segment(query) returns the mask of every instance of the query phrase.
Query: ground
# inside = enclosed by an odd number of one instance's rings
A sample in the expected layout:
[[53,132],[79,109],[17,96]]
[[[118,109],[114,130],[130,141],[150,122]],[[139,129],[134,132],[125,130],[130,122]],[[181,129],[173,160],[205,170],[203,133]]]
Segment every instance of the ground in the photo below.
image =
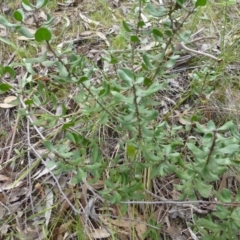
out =
[[[23,10],[20,0],[0,2],[0,32],[1,64],[0,101],[0,204],[0,239],[132,239],[239,239],[239,233],[239,153],[239,68],[239,11],[237,2],[210,3],[194,10],[192,2],[186,1],[183,8],[170,2],[160,4],[156,1],[150,1],[152,5],[137,1],[98,0],[94,1],[51,1],[43,8],[32,13],[24,10],[23,34],[4,20],[15,23]],[[26,32],[34,33],[41,26],[50,29],[51,37],[47,42],[40,40],[47,37],[40,31],[39,41],[28,36]],[[165,6],[171,12],[161,17],[161,6]],[[137,13],[142,6],[142,14]],[[147,28],[138,28],[142,24]],[[203,5],[204,1],[196,1]]]

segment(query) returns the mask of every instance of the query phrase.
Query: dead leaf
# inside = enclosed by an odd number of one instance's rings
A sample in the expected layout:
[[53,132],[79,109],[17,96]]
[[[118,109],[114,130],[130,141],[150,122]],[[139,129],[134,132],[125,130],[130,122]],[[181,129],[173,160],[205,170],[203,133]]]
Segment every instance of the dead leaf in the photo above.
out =
[[143,240],[143,238],[144,240],[143,235],[147,230],[146,224],[139,222],[137,222],[135,226],[136,231],[139,239]]
[[43,12],[45,11],[40,11],[39,16],[39,18],[41,18],[46,21],[47,21],[47,15]]
[[0,229],[0,231],[2,235],[7,233],[9,230],[11,226],[7,224],[3,224]]
[[54,200],[54,196],[52,190],[51,190],[47,188],[45,188],[46,196],[46,207],[45,216],[46,222],[45,220],[45,225],[48,226],[48,224],[49,224],[52,211],[53,202]]
[[43,188],[40,183],[37,183],[35,186],[35,188],[41,196],[43,199],[45,197],[45,193],[43,189]]
[[84,15],[80,12],[79,15],[82,20],[89,24],[93,24],[93,25],[97,26],[101,23],[100,22],[94,21]]
[[[61,205],[59,212],[60,214],[64,214],[70,206],[67,200],[64,199],[64,200]],[[75,197],[73,193],[69,193],[71,194],[67,195],[68,200],[71,202]]]
[[61,234],[67,231],[68,230],[70,225],[71,225],[72,221],[70,221],[61,225],[60,226],[58,229],[58,234]]
[[11,190],[8,195],[8,202],[11,203],[18,201],[21,197],[26,196],[27,196],[29,192],[29,188],[25,187],[20,187],[22,188],[16,188]]
[[4,204],[7,202],[6,195],[2,193],[0,193],[0,202]]
[[168,227],[165,231],[170,235],[172,239],[177,240],[185,240],[181,234],[181,229],[178,227],[170,226],[172,227]]
[[3,37],[7,37],[7,32],[6,27],[0,24],[0,36]]
[[0,174],[0,181],[10,181],[12,180],[8,177],[4,175]]
[[18,103],[13,103],[13,101],[17,100],[17,97],[15,96],[9,96],[5,98],[3,102],[4,103],[0,103],[0,107],[3,108],[12,108],[18,105],[16,104]]
[[141,13],[141,17],[144,23],[145,23],[145,27],[150,27],[153,25],[151,23],[143,13]]
[[0,184],[0,192],[2,192],[4,190],[9,190],[17,187],[21,185],[22,183],[22,181],[17,181],[19,182],[10,183],[6,183]]
[[97,31],[96,34],[98,36],[105,41],[106,44],[109,48],[110,46],[110,44],[105,35],[101,32]]
[[106,238],[111,236],[110,231],[107,231],[106,228],[100,228],[96,229],[92,232],[89,233],[90,237],[93,238],[99,239]]
[[190,125],[191,123],[191,122],[183,118],[184,115],[186,115],[187,111],[186,109],[183,113],[180,113],[180,112],[176,110],[175,112],[177,117],[178,117],[179,124],[180,123],[183,125]]

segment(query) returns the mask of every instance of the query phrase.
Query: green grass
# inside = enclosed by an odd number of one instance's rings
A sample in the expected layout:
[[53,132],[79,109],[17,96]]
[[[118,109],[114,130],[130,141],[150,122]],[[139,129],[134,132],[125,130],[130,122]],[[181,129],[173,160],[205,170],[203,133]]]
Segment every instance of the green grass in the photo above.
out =
[[[145,186],[150,192],[160,184],[162,189],[156,194],[165,192],[167,198],[171,198],[173,190],[166,187],[174,182],[179,183],[179,178],[191,168],[189,161],[194,159],[185,145],[190,140],[200,146],[205,143],[197,142],[199,135],[194,131],[195,125],[187,126],[178,122],[182,118],[196,116],[204,118],[208,108],[216,112],[219,126],[230,119],[238,124],[240,111],[230,108],[229,103],[238,104],[240,87],[238,71],[229,74],[228,67],[234,63],[237,64],[240,56],[238,44],[240,27],[237,6],[218,5],[209,2],[206,7],[200,8],[188,19],[183,28],[185,32],[189,31],[193,34],[199,30],[204,29],[198,36],[203,37],[198,43],[201,52],[201,46],[206,43],[212,46],[208,53],[214,54],[214,48],[220,47],[220,52],[221,63],[201,55],[196,56],[191,64],[199,67],[186,75],[189,86],[180,98],[184,98],[184,93],[189,97],[179,105],[179,115],[173,110],[173,121],[170,116],[167,120],[169,128],[161,128],[161,107],[159,103],[168,96],[161,89],[152,99],[145,102],[144,98],[136,98],[140,107],[139,111],[154,109],[159,109],[159,115],[156,121],[149,121],[142,132],[146,139],[138,137],[130,138],[139,131],[132,130],[135,123],[135,117],[132,126],[128,125],[124,128],[124,123],[118,124],[119,118],[111,119],[110,113],[106,118],[103,110],[97,100],[113,115],[136,111],[135,101],[131,106],[121,105],[121,101],[109,103],[113,98],[110,93],[106,99],[100,95],[110,86],[108,90],[127,98],[134,93],[135,89],[124,90],[131,80],[131,76],[120,77],[122,67],[131,69],[135,65],[141,67],[134,70],[139,78],[134,80],[141,81],[139,70],[143,76],[148,69],[143,67],[143,61],[136,45],[134,63],[131,63],[131,52],[123,51],[131,46],[128,36],[134,33],[127,33],[123,30],[122,23],[123,18],[127,21],[134,20],[137,15],[134,11],[138,1],[134,2],[131,7],[132,11],[125,19],[120,9],[109,9],[109,1],[97,0],[93,3],[86,1],[78,7],[85,16],[94,21],[99,21],[100,25],[89,24],[85,25],[78,15],[78,11],[68,12],[68,8],[62,12],[62,22],[52,30],[58,38],[52,42],[54,51],[57,43],[78,37],[78,33],[86,31],[101,31],[106,34],[111,44],[110,48],[118,61],[114,66],[110,75],[97,68],[95,63],[91,81],[85,81],[86,87],[90,86],[95,98],[88,92],[77,85],[76,81],[89,74],[90,66],[94,60],[88,58],[82,72],[75,71],[77,79],[68,84],[63,84],[52,78],[55,73],[65,68],[49,68],[48,81],[42,83],[41,78],[27,85],[22,94],[17,86],[18,92],[35,103],[26,108],[36,119],[35,123],[31,124],[26,121],[28,114],[25,109],[21,110],[22,115],[18,123],[13,155],[10,160],[11,166],[20,173],[14,182],[19,183],[21,179],[31,183],[40,182],[42,191],[50,189],[54,192],[55,200],[59,201],[61,206],[63,199],[58,199],[60,194],[55,182],[44,177],[35,180],[33,174],[38,171],[43,171],[44,166],[40,169],[40,158],[34,160],[29,169],[33,145],[38,151],[47,148],[48,152],[44,154],[43,159],[52,165],[56,162],[61,164],[62,169],[56,169],[62,174],[57,176],[61,181],[62,191],[71,190],[75,208],[88,203],[93,199],[84,199],[87,195],[91,196],[90,190],[82,193],[81,187],[86,187],[83,183],[75,185],[71,182],[77,174],[82,177],[84,167],[89,166],[90,172],[87,177],[91,183],[96,184],[91,178],[101,175],[99,181],[107,197],[114,202],[113,195],[119,197],[120,193],[124,195],[128,188],[133,187],[134,191],[127,193],[132,194],[141,184],[142,192]],[[45,230],[45,239],[50,239],[49,235],[55,234],[56,229],[65,223],[69,223],[65,231],[69,233],[76,233],[77,239],[83,239],[87,236],[84,232],[88,223],[84,223],[81,215],[77,215],[69,208],[60,218],[58,206],[54,205],[49,228]],[[16,40],[16,34],[9,32],[9,40],[17,44],[16,55],[14,61],[20,62],[25,58],[35,58],[40,51],[40,44]],[[154,207],[147,206],[132,208],[126,214],[130,219],[139,216],[156,227]],[[161,146],[156,146],[158,136],[155,137],[152,147],[153,156],[148,156],[151,160],[147,162],[141,161],[145,156],[138,147],[145,147],[151,137],[151,131],[157,127],[162,130],[157,134],[165,139]],[[147,53],[153,64],[166,66],[165,58],[161,61],[154,57],[164,49],[164,42],[162,47],[160,43],[156,50],[152,50]],[[115,213],[121,215],[116,204],[102,207],[103,203],[94,202],[94,207],[104,213]],[[27,220],[31,220],[35,217],[44,216],[47,210],[43,204],[41,210],[29,209],[25,212]],[[184,148],[178,148],[174,154],[185,160],[172,159],[168,161],[167,154],[171,152],[179,138],[184,144]],[[5,60],[15,49],[8,45],[0,43],[0,49]],[[102,49],[106,44],[98,44],[96,38],[79,43],[82,45],[90,45],[90,49],[95,48],[91,44]],[[170,171],[178,166],[181,171],[179,177],[169,181],[167,173],[176,174]],[[158,154],[158,150],[166,151],[166,155],[162,161],[157,164],[154,154]],[[63,35],[59,37],[65,16],[69,18],[70,24],[66,29]],[[37,134],[32,135],[35,126],[41,130],[48,142],[44,142]],[[141,35],[147,44],[155,39],[150,38],[150,30],[145,28],[145,34]],[[57,1],[50,1],[48,10],[53,16]],[[115,23],[119,29],[114,35],[107,35],[109,29]],[[3,145],[6,139],[7,133],[3,126],[3,130],[0,136]],[[160,230],[152,231],[151,239],[158,239]],[[33,191],[33,198],[39,197],[41,204],[48,198],[39,196]],[[11,218],[9,223],[16,233],[15,218]],[[161,23],[152,17],[151,22],[157,25],[162,31]],[[116,239],[114,227],[110,226],[112,236],[108,239]],[[163,74],[156,78],[156,83],[162,82],[165,76]],[[63,114],[56,116],[56,109],[63,107]],[[67,53],[62,60],[69,65]],[[136,231],[132,231],[132,239],[136,239]],[[13,8],[20,2],[10,3]],[[182,132],[178,135],[177,130],[182,126]],[[73,162],[69,160],[72,155],[76,156]],[[96,168],[95,164],[99,164],[99,155],[102,163]],[[138,124],[136,129],[141,128],[144,123]],[[31,135],[26,138],[21,137],[26,133]],[[119,1],[123,4],[129,4],[129,1]],[[155,70],[151,70],[147,76],[151,76]],[[74,131],[70,128],[74,126],[79,126]],[[172,161],[173,165],[163,168]],[[95,220],[95,228],[100,223]],[[77,168],[74,161],[80,162]],[[11,121],[16,120],[13,113]],[[47,122],[47,125],[42,125],[41,121]],[[176,36],[174,43],[180,40]],[[186,117],[184,112],[183,108],[187,109]],[[74,58],[75,50],[70,55]],[[28,215],[31,210],[36,213]],[[196,182],[200,175],[196,174]],[[149,86],[144,86],[146,92]],[[148,14],[146,8],[143,13]],[[149,195],[149,202],[153,198]],[[207,39],[212,36],[216,39]],[[167,147],[168,141],[172,142]],[[68,138],[64,136],[68,132]],[[151,185],[153,179],[155,185]],[[223,116],[219,113],[224,111]],[[115,81],[115,86],[111,85]],[[184,169],[186,164],[188,168]]]

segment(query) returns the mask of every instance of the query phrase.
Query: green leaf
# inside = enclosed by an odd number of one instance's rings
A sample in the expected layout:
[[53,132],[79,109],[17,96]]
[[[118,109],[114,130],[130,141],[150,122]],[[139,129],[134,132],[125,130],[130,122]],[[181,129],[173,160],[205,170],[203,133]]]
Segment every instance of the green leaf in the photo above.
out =
[[29,80],[31,79],[32,81],[32,76],[37,74],[36,73],[33,69],[32,66],[32,64],[30,63],[25,63],[26,59],[23,59],[24,64],[28,72],[32,74],[28,77],[28,81]]
[[122,118],[124,122],[128,122],[132,121],[135,116],[135,112],[131,112],[131,113],[122,117]]
[[237,194],[235,200],[236,202],[240,202],[240,188],[238,188]]
[[212,145],[213,139],[213,134],[214,133],[210,132],[206,134],[205,134],[202,140],[204,146],[209,147],[209,149]]
[[29,1],[26,1],[26,0],[24,1],[29,3],[29,5],[26,4],[22,2],[22,7],[23,5],[24,10],[29,11],[33,11],[34,9],[32,6],[34,5],[30,4]]
[[214,181],[219,180],[219,179],[218,175],[213,172],[212,169],[210,171],[206,165],[202,170],[201,173],[202,178],[206,181]]
[[217,229],[217,230],[219,229],[219,225],[214,223],[212,220],[210,220],[203,218],[199,218],[197,222],[198,226],[202,226],[204,229],[204,227],[212,231],[213,230]]
[[94,68],[92,67],[90,67],[88,71],[85,75],[87,78],[90,78],[92,75],[94,71]]
[[153,31],[151,32],[155,35],[156,35],[161,38],[163,37],[163,36],[162,32],[155,28],[151,30]]
[[13,44],[15,43],[13,43],[7,39],[5,39],[1,37],[0,36],[0,41],[1,41],[11,46],[15,49],[18,48]]
[[146,66],[151,69],[154,69],[154,67],[151,62],[149,57],[148,54],[143,54],[143,61]]
[[214,191],[215,194],[219,201],[224,202],[230,203],[232,201],[231,198],[231,193],[229,189],[223,188],[221,193],[217,192],[219,191]]
[[145,151],[145,155],[147,159],[149,159],[153,161],[157,161],[161,160],[161,158],[150,151]]
[[202,197],[207,198],[210,196],[212,188],[212,186],[210,185],[205,184],[202,180],[198,179],[196,184],[197,190]]
[[51,32],[46,28],[43,27],[38,29],[37,30],[35,34],[35,37],[36,41],[40,42],[43,41],[50,41],[51,39]]
[[167,85],[166,81],[165,83],[160,84],[156,83],[151,84],[149,88],[147,90],[143,90],[138,88],[136,94],[137,96],[141,97],[145,97],[150,95],[160,90],[163,90]]
[[64,124],[63,123],[62,130],[66,130],[70,127],[73,127],[75,124],[76,123],[72,121]]
[[176,59],[173,59],[169,58],[171,59],[167,61],[165,65],[167,69],[168,68],[171,68],[175,65],[176,61]]
[[194,115],[191,117],[191,121],[193,122],[197,122],[199,120],[198,116]]
[[235,124],[231,121],[229,121],[227,122],[216,130],[220,131],[225,131],[231,129],[234,125]]
[[111,94],[117,99],[126,103],[128,103],[132,104],[133,102],[133,96],[129,97],[126,97],[121,94],[120,93],[115,91],[111,91]]
[[126,22],[123,20],[122,22],[123,28],[126,30],[124,31],[131,32],[131,30]]
[[49,150],[52,152],[56,151],[55,150],[55,149],[52,143],[51,142],[47,140],[47,141],[44,142],[44,146]]
[[47,61],[43,61],[41,64],[46,67],[51,67],[58,61],[45,60]]
[[170,29],[166,30],[165,29],[164,33],[166,36],[171,37],[173,35],[173,31]]
[[238,208],[234,208],[231,214],[231,218],[238,227],[239,230],[240,227],[240,216],[239,218],[240,214],[240,207],[236,207]]
[[20,25],[17,24],[13,24],[7,21],[4,17],[0,15],[0,24],[1,24],[7,27],[16,27]]
[[85,166],[84,168],[87,170],[95,170],[99,169],[102,165],[101,163],[96,163],[94,164]]
[[177,0],[176,3],[176,7],[177,9],[182,8],[182,6],[185,0]]
[[11,89],[12,87],[12,86],[8,84],[3,83],[1,84],[0,85],[0,94],[4,93]]
[[205,6],[207,1],[208,0],[197,0],[195,4],[196,7],[203,6]]
[[163,40],[163,36],[162,32],[161,32],[157,29],[153,29],[152,32],[153,36],[157,42],[162,42]]
[[208,153],[209,152],[205,152],[200,149],[192,143],[187,143],[187,146],[192,152],[197,159],[205,159],[207,157]]
[[28,1],[30,0],[22,0],[22,4],[23,3],[28,6],[34,6]]
[[95,161],[95,163],[100,161],[101,159],[101,154],[99,150],[97,145],[95,143],[94,146],[92,149],[91,156],[94,163]]
[[99,119],[98,123],[104,125],[106,125],[109,119],[108,118],[108,113],[104,111],[102,111],[99,117]]
[[239,149],[240,145],[239,147],[239,144],[231,144],[233,145],[228,145],[228,146],[223,148],[219,148],[218,151],[220,153],[229,154],[236,153]]
[[71,152],[62,152],[58,151],[58,154],[65,159],[70,157],[74,154]]
[[124,69],[118,69],[117,74],[118,72],[118,75],[122,80],[126,82],[129,87],[133,85],[134,77],[134,75],[131,70],[127,68],[122,68]]
[[136,150],[135,146],[127,144],[127,155],[131,160],[135,160],[134,159],[136,155]]
[[140,42],[139,38],[135,35],[132,35],[131,38],[131,42]]
[[4,73],[7,74],[5,73],[9,73],[12,78],[15,78],[16,75],[14,69],[12,67],[6,66],[4,69]]
[[100,91],[99,96],[103,97],[108,95],[110,92],[110,86],[108,82],[104,81],[103,81],[102,85],[103,89]]
[[147,113],[143,115],[142,118],[149,121],[153,120],[157,118],[158,115],[159,117],[159,112],[154,110],[152,111],[145,112]]
[[155,8],[156,7],[151,4],[149,2],[147,5],[147,9],[150,14],[155,17],[161,17],[167,14],[167,12],[166,8],[163,7]]
[[229,189],[223,188],[222,191],[222,195],[225,200],[225,202],[231,202],[232,201],[231,198],[231,191]]
[[23,9],[19,9],[13,12],[15,13],[13,15],[16,20],[22,22],[24,20],[25,16],[23,11],[21,10]]
[[139,21],[138,23],[138,27],[143,28],[141,27],[145,26],[145,22],[143,21]]
[[201,133],[208,133],[212,131],[210,130],[209,130],[204,126],[200,124],[197,122],[196,123],[196,130],[195,128],[196,132]]
[[27,58],[25,61],[25,63],[43,63],[43,62],[46,58],[47,57],[47,53],[45,52],[43,55],[37,58]]
[[232,160],[231,162],[230,158],[224,158],[218,157],[217,159],[217,156],[214,160],[217,164],[224,165],[232,165]]
[[216,210],[217,210],[214,214],[214,216],[218,217],[219,219],[223,220],[228,218],[230,213],[229,212],[226,208],[225,206],[217,205],[216,206]]
[[73,134],[69,132],[68,131],[65,135],[65,137],[75,144],[76,144],[76,141]]
[[46,163],[46,167],[49,169],[54,169],[56,166],[57,165],[55,161],[53,160],[48,161]]
[[69,74],[65,66],[60,62],[56,62],[56,65],[59,70],[59,76],[65,78],[66,76],[67,78]]
[[80,168],[78,168],[76,175],[73,177],[71,183],[73,184],[77,184],[81,182],[81,181],[87,177],[87,173],[85,172]]
[[[53,17],[48,13],[45,15],[47,15],[47,19],[44,23],[43,26],[44,26],[48,27],[53,21],[55,18]],[[63,29],[65,29],[64,28],[66,24],[65,22]],[[61,35],[63,32],[63,31],[62,29]],[[64,19],[66,18],[68,17],[64,17]],[[71,45],[71,43],[68,44]]]
[[36,8],[39,9],[39,8],[43,8],[48,2],[48,0],[37,0]]
[[87,78],[89,77],[84,76],[80,77],[80,79],[78,81],[78,83],[82,83],[90,79]]
[[212,131],[216,129],[216,127],[215,123],[211,120],[207,123],[207,128]]
[[34,37],[35,36],[31,33],[29,31],[26,27],[21,27],[16,30],[22,35],[28,38],[33,39]]
[[151,85],[152,85],[153,82],[152,79],[146,77],[145,79],[144,77],[144,86],[149,87]]
[[114,204],[119,203],[120,202],[122,198],[120,194],[116,191],[113,193],[113,195],[110,200],[111,203]]

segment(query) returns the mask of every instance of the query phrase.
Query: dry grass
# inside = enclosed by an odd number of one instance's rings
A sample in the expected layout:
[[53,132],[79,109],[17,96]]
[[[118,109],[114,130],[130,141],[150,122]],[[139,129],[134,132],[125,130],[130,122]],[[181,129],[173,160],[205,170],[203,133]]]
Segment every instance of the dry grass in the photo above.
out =
[[[2,239],[58,239],[69,236],[63,239],[94,239],[95,234],[106,234],[106,239],[115,239],[113,232],[118,232],[118,239],[126,239],[130,236],[134,239],[144,239],[135,237],[147,228],[142,215],[142,210],[129,205],[127,212],[122,219],[117,220],[110,217],[92,218],[89,222],[83,214],[79,214],[74,210],[95,206],[100,213],[121,216],[121,211],[118,205],[112,205],[107,210],[100,200],[94,202],[93,192],[90,191],[92,186],[97,191],[104,188],[104,182],[110,172],[106,172],[103,178],[90,187],[85,183],[76,186],[69,184],[73,174],[63,174],[56,178],[49,174],[40,175],[47,169],[41,163],[41,156],[47,160],[52,157],[44,148],[41,136],[26,117],[26,113],[20,101],[19,108],[0,109],[0,127],[1,184],[5,190],[0,192],[1,208],[2,212],[0,216]],[[209,3],[206,7],[200,9],[184,26],[184,30],[189,30],[194,33],[203,28],[200,35],[203,39],[196,44],[201,51],[204,46],[209,47],[208,53],[215,54],[213,49],[217,49],[220,53],[221,62],[215,62],[202,56],[196,56],[192,62],[192,66],[201,66],[200,69],[208,68],[207,78],[213,78],[202,83],[205,89],[210,88],[215,90],[208,100],[204,95],[205,102],[200,99],[189,100],[191,111],[204,112],[208,120],[221,117],[223,122],[227,119],[232,119],[239,124],[240,109],[238,111],[239,91],[239,71],[234,69],[228,70],[233,66],[238,67],[239,52],[238,48],[239,34],[239,11],[237,5],[229,7]],[[74,128],[75,132],[101,139],[101,149],[105,158],[113,160],[117,152],[124,157],[119,145],[118,132],[113,122],[103,128],[99,122],[100,113],[88,117],[81,114],[81,106],[71,102],[69,95],[76,96],[76,87],[44,82],[37,84],[32,80],[23,96],[29,99],[34,96],[34,103],[40,102],[40,106],[28,109],[34,117],[34,121],[38,121],[37,128],[44,135],[44,139],[53,143],[57,142],[67,149],[66,139],[62,130],[63,123],[59,119],[59,109],[66,112],[66,118],[73,118],[79,128]],[[120,24],[123,14],[120,8],[115,9],[112,1],[85,1],[74,8],[69,7],[60,12],[54,12],[57,5],[56,1],[51,1],[48,11],[61,20],[54,30],[56,36],[60,35],[62,26],[65,22],[63,17],[67,16],[70,23],[63,35],[54,41],[54,45],[78,37],[83,31],[101,31],[107,36],[110,27],[117,25],[117,32],[108,37],[112,48],[116,50],[123,49],[126,43]],[[14,62],[22,61],[23,58],[35,57],[41,51],[36,44],[17,40],[14,32],[8,32],[9,39],[14,42],[17,47],[15,54]],[[90,53],[90,49],[101,50],[107,47],[105,42],[95,36],[76,44],[76,51],[87,55],[95,65],[99,64],[100,55]],[[176,175],[154,180],[153,192],[166,198],[172,198],[176,193],[172,185],[178,183]],[[0,42],[0,51],[2,55],[2,63],[6,63],[10,58],[14,49],[10,46]],[[19,76],[13,83],[13,88],[11,94],[18,91],[23,69],[16,67],[16,71]],[[79,17],[79,10],[92,20],[100,22],[99,26],[94,24],[85,25]],[[193,73],[189,71],[187,80],[181,84],[185,92],[195,82],[190,82]],[[20,0],[6,3],[12,11],[19,6]],[[162,217],[167,210],[163,208],[154,213]],[[69,109],[60,109],[60,103],[68,103]],[[165,231],[174,239],[174,235],[168,227]],[[172,98],[178,103],[181,99],[174,98],[167,93],[166,97]],[[0,95],[0,103],[9,93]],[[208,110],[215,112],[217,116],[208,114]],[[134,224],[124,218],[137,220]],[[109,228],[112,235],[107,234],[105,227]],[[52,93],[58,97],[55,104]],[[128,1],[123,1],[123,5],[129,6]],[[84,147],[82,151],[88,151],[88,147]],[[172,228],[177,230],[176,222]],[[104,228],[98,227],[103,223]],[[208,39],[211,35],[215,39]],[[53,103],[49,104],[49,98]],[[181,226],[182,230],[186,226]]]

